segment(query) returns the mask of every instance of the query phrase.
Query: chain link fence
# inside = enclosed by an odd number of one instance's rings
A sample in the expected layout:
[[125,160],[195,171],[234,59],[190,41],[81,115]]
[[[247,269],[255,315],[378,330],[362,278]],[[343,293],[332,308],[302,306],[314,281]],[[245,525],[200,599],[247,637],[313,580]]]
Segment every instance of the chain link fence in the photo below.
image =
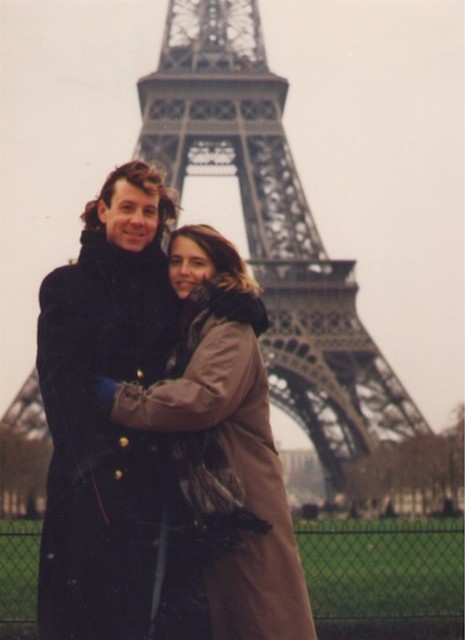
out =
[[[457,518],[437,519],[419,521],[395,519],[375,520],[354,520],[300,521],[295,524],[295,530],[300,549],[316,622],[323,629],[327,624],[347,629],[356,622],[375,621],[393,624],[402,621],[421,621],[430,625],[432,620],[454,621],[454,634],[445,637],[463,638],[464,592],[464,521]],[[27,637],[22,635],[7,635],[6,628],[33,628],[35,618],[37,569],[41,527],[41,521],[0,521],[0,639]],[[363,637],[354,632],[351,638]],[[378,640],[373,636],[362,636],[372,640]],[[338,638],[347,637],[338,631]]]
[[296,529],[309,590],[316,619],[409,618],[425,619],[434,617],[463,618],[464,606],[464,563],[463,550],[464,528],[462,519],[439,519],[419,521],[386,519],[369,521],[331,521],[302,525]]

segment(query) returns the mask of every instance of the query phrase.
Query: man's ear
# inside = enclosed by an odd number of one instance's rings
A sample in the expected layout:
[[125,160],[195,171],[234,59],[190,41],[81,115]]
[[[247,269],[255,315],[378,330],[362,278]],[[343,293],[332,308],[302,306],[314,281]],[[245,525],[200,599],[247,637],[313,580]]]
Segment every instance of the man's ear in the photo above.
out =
[[106,218],[107,211],[107,207],[105,203],[102,199],[100,199],[97,204],[97,211],[98,217],[100,221],[102,224],[106,224],[107,219]]

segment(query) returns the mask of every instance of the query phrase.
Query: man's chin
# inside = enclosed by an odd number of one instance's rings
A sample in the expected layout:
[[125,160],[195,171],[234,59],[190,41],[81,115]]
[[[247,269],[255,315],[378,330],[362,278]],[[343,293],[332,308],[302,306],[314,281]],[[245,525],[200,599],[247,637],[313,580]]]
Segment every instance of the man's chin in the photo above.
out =
[[120,245],[121,247],[122,248],[126,250],[131,252],[138,253],[142,251],[146,248],[147,244],[148,243],[130,242],[126,241]]

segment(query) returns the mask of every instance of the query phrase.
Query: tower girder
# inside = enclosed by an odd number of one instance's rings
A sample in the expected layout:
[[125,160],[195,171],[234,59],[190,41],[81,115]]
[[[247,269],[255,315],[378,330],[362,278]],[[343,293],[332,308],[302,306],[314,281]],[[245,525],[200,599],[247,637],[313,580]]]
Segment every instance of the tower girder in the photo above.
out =
[[[260,340],[269,373],[271,401],[295,420],[312,439],[330,483],[336,490],[344,487],[343,462],[374,450],[386,442],[396,441],[430,431],[428,424],[359,319],[356,310],[357,285],[354,273],[354,261],[331,260],[326,252],[304,192],[282,123],[289,82],[268,69],[257,0],[169,0],[166,24],[158,70],[138,80],[138,88],[143,124],[133,156],[161,166],[166,173],[169,183],[181,193],[186,176],[207,175],[237,176],[252,268],[263,288],[270,319],[270,328]],[[1,422],[19,429],[47,430],[36,375],[33,371]]]

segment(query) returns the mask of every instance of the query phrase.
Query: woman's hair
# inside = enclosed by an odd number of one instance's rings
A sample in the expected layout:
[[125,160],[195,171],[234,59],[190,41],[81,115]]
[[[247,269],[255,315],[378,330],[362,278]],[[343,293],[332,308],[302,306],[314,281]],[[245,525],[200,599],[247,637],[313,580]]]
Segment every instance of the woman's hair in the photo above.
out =
[[85,229],[103,233],[104,227],[98,218],[98,202],[102,200],[110,208],[116,182],[121,179],[125,179],[131,184],[149,195],[159,194],[159,203],[158,207],[159,221],[156,237],[161,238],[164,233],[170,231],[170,227],[177,219],[179,207],[176,190],[165,187],[162,173],[153,167],[139,160],[135,160],[115,168],[107,177],[98,196],[86,204],[84,212],[80,216],[85,225]]
[[243,292],[250,292],[258,296],[262,291],[260,286],[248,273],[247,265],[238,252],[235,246],[215,229],[209,225],[203,224],[192,224],[183,226],[173,231],[170,235],[168,249],[168,256],[170,256],[174,240],[180,236],[189,238],[202,248],[213,262],[217,272],[215,280],[216,286],[229,290],[235,290]]

